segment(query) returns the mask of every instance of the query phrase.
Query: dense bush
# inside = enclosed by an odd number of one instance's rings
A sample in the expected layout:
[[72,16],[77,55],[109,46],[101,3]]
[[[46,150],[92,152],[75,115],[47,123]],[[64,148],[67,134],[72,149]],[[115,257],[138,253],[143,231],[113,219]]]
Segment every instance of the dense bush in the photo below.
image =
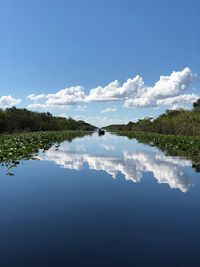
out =
[[147,132],[167,134],[184,135],[200,136],[200,99],[193,103],[193,109],[189,110],[182,109],[176,110],[166,110],[166,112],[155,119],[149,118],[142,119],[137,122],[130,122],[125,125],[112,125],[105,127],[109,130],[113,130],[132,131],[142,131]]
[[14,132],[33,131],[48,131],[52,130],[56,131],[65,130],[94,130],[95,127],[83,121],[76,121],[71,118],[67,119],[62,117],[54,117],[51,113],[47,112],[40,113],[38,112],[33,112],[26,109],[18,109],[15,107],[11,107],[13,108],[8,108],[4,110],[0,109],[0,133],[10,133]]

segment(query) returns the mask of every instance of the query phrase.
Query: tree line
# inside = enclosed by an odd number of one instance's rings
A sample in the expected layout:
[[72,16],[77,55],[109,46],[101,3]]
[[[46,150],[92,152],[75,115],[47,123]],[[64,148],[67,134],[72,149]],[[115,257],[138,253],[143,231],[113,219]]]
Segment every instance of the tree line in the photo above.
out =
[[166,110],[165,113],[154,119],[150,117],[150,118],[139,119],[137,122],[131,122],[131,121],[127,124],[121,124],[110,125],[104,128],[113,131],[139,131],[157,133],[164,134],[187,135],[196,136],[200,136],[200,99],[193,103],[193,108],[190,110],[183,109],[175,110]]
[[95,127],[83,121],[79,120],[77,121],[71,118],[58,117],[54,116],[49,112],[36,112],[30,111],[26,109],[19,109],[15,107],[11,107],[13,108],[8,108],[4,110],[0,108],[0,133],[8,133],[28,131],[49,131],[72,130],[81,130],[85,131],[90,130],[94,130]]

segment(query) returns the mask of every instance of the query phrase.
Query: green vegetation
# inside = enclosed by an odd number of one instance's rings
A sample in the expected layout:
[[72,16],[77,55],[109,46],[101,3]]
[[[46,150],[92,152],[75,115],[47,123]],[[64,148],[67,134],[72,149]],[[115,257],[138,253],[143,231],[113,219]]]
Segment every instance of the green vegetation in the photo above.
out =
[[189,110],[180,109],[178,110],[166,110],[166,112],[155,119],[149,118],[142,119],[137,122],[130,122],[125,125],[111,125],[104,128],[110,131],[114,131],[118,135],[126,136],[129,138],[136,138],[139,142],[151,145],[152,146],[156,146],[166,153],[166,155],[175,156],[180,156],[192,160],[193,166],[196,170],[196,171],[200,171],[200,98],[193,105],[193,109]]
[[151,118],[140,119],[138,122],[130,122],[125,125],[111,125],[104,128],[111,131],[141,131],[150,133],[157,133],[175,135],[196,136],[200,136],[200,99],[193,103],[193,109],[189,110],[180,109],[178,110],[166,110],[166,112],[155,119]]
[[36,159],[37,153],[38,155],[39,150],[44,150],[42,151],[48,150],[54,143],[56,151],[59,147],[59,143],[66,140],[70,142],[77,137],[82,137],[89,134],[93,132],[85,131],[61,131],[59,132],[43,132],[31,133],[9,134],[4,134],[0,135],[0,166],[7,166],[7,175],[13,175],[11,169],[15,167],[19,164],[21,160]]
[[148,145],[155,146],[162,150],[166,155],[173,156],[178,156],[186,158],[191,160],[195,169],[200,172],[200,137],[185,136],[165,135],[161,134],[149,133],[134,131],[136,132],[128,131],[119,131],[115,134],[122,136],[126,136],[130,139],[135,138],[141,143],[148,144]]
[[62,117],[58,117],[52,116],[52,114],[48,112],[38,113],[40,112],[33,112],[26,109],[18,109],[15,107],[11,107],[13,108],[8,108],[4,110],[0,109],[0,133],[7,133],[22,132],[26,131],[30,132],[41,131],[50,131],[73,130],[81,130],[85,131],[89,130],[90,131],[95,129],[95,127],[81,120],[77,121],[71,118],[67,119]]

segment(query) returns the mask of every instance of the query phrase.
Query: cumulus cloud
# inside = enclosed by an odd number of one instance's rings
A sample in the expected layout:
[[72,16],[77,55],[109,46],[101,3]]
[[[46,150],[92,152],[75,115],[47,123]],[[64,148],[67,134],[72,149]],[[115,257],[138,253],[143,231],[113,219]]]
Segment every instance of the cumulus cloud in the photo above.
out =
[[[142,77],[138,75],[132,79],[128,78],[126,82],[121,85],[117,79],[105,86],[99,86],[90,90],[88,96],[85,92],[85,89],[81,86],[77,86],[63,89],[53,94],[43,94],[37,95],[33,94],[28,96],[29,99],[35,101],[45,99],[43,106],[44,108],[59,107],[69,105],[73,105],[79,103],[100,102],[119,101],[123,101],[126,107],[158,107],[162,105],[169,105],[181,103],[181,104],[190,103],[196,100],[199,96],[192,94],[185,94],[185,91],[189,85],[193,82],[196,77],[192,72],[190,68],[187,67],[181,71],[174,71],[168,76],[161,76],[159,80],[152,86],[146,85]],[[104,112],[110,112],[111,110]]]
[[61,90],[54,94],[49,94],[46,96],[47,98],[46,104],[49,105],[57,106],[64,105],[71,105],[77,103],[83,102],[84,98],[85,100],[85,95],[84,88],[81,86],[76,86],[74,87],[66,88]]
[[14,98],[10,95],[6,96],[4,96],[0,97],[0,106],[1,108],[5,108],[18,105],[21,101],[21,99],[18,99]]
[[199,98],[199,96],[195,94],[185,94],[177,96],[164,99],[161,99],[157,101],[157,104],[160,105],[167,105],[178,104],[182,104],[191,103],[195,101]]
[[101,113],[105,113],[114,112],[116,111],[116,108],[108,108],[106,109],[101,111]]
[[[162,104],[166,104],[168,100],[170,102],[169,98],[180,96],[185,89],[193,82],[196,77],[196,75],[192,73],[191,69],[187,67],[181,71],[176,71],[178,72],[173,71],[170,76],[161,76],[159,81],[155,83],[156,84],[152,87],[147,87],[146,85],[143,92],[140,96],[133,99],[126,100],[125,105],[125,106],[132,107],[137,107],[158,106]],[[177,101],[181,99],[181,101],[185,100],[188,101],[190,94],[189,96],[188,94],[186,98],[185,95],[180,98],[176,98],[176,102]]]
[[99,87],[92,89],[91,89],[89,94],[86,99],[86,101],[90,102],[99,101],[103,101],[101,102],[108,101],[123,100],[123,97],[121,96],[120,95],[119,87],[120,85],[118,81],[119,80],[115,80],[115,81],[110,83],[104,87],[99,86]]
[[58,91],[58,92],[50,94],[42,94],[38,95],[32,94],[27,97],[29,99],[33,101],[37,101],[42,99],[46,99],[45,100],[43,103],[39,103],[29,104],[27,108],[40,109],[40,108],[45,109],[57,107],[61,107],[59,108],[65,107],[69,105],[73,105],[79,103],[84,102],[85,96],[84,88],[81,86],[73,86],[75,87],[66,88]]
[[86,97],[86,101],[92,102],[96,101],[100,101],[104,102],[109,101],[120,101],[139,96],[144,91],[144,87],[145,87],[143,79],[138,74],[135,78],[131,79],[128,79],[121,87],[118,79],[104,87],[100,86],[94,89],[90,90],[90,94]]

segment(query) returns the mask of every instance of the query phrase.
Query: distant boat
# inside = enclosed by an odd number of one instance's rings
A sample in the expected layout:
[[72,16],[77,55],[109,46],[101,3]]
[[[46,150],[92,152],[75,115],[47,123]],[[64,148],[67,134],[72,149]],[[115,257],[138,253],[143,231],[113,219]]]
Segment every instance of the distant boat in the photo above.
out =
[[105,135],[105,130],[104,130],[100,128],[99,130],[98,128],[98,134],[99,136],[104,135]]

